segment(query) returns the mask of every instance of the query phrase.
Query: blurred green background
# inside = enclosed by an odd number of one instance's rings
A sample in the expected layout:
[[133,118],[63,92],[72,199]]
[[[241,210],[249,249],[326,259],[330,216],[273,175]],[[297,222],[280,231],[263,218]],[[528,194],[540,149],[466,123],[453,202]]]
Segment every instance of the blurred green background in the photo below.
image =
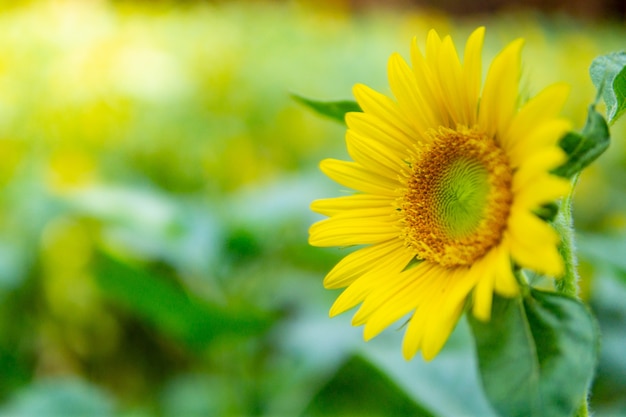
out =
[[[120,2],[80,1],[0,2],[0,416],[494,416],[480,390],[471,338],[463,320],[439,357],[430,363],[402,360],[400,323],[369,343],[362,342],[361,329],[350,327],[350,314],[329,320],[327,312],[337,292],[322,289],[322,276],[348,251],[312,248],[307,245],[307,227],[319,218],[307,209],[311,200],[345,192],[321,174],[316,165],[324,157],[345,157],[342,127],[314,115],[288,98],[292,92],[316,99],[350,99],[352,84],[361,82],[387,93],[386,59],[395,50],[407,57],[412,36],[421,44],[431,27],[462,42],[477,25],[487,25],[485,60],[516,37],[525,37],[523,89],[528,96],[552,82],[567,81],[574,87],[565,112],[579,129],[584,123],[587,105],[596,97],[586,69],[596,55],[626,48],[623,3],[545,2],[524,7],[496,2],[440,2],[441,9],[398,2],[391,7],[374,2]],[[602,351],[591,403],[598,416],[626,415],[626,127],[624,120],[614,125],[611,149],[580,178],[575,204],[580,250],[583,295],[598,317],[603,334]]]

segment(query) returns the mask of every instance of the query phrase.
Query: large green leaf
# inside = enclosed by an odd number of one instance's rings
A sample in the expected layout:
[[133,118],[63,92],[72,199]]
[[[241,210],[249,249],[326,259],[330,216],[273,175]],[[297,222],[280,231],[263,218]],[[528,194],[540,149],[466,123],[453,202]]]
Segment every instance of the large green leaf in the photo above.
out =
[[494,408],[504,417],[537,417],[541,416],[570,417],[581,404],[594,373],[598,349],[598,331],[595,321],[585,306],[576,300],[556,293],[533,290],[526,297],[509,299],[495,296],[492,321],[485,323],[474,318],[470,319],[476,342],[480,371],[485,391]]
[[581,171],[601,155],[608,147],[610,142],[610,138],[608,126],[603,116],[595,110],[594,106],[590,106],[586,123],[581,133],[573,132],[569,132],[561,139],[560,144],[561,148],[566,152],[568,158],[565,163],[553,171],[557,175],[564,177],[569,178]]
[[158,330],[176,338],[191,347],[200,349],[217,336],[225,334],[238,334],[248,337],[267,329],[270,323],[269,318],[249,308],[223,308],[193,297],[163,277],[140,268],[132,266],[114,258],[102,254],[96,266],[97,281],[106,296],[155,326]]
[[345,124],[345,114],[349,112],[362,112],[362,110],[358,104],[354,101],[347,100],[339,101],[320,101],[312,100],[292,93],[292,98],[298,102],[310,108],[319,114],[330,118]]
[[607,116],[608,120],[611,124],[618,119],[621,114],[626,110],[626,52],[617,52],[598,57],[593,61],[590,67],[590,76],[595,86],[601,94],[607,106]]

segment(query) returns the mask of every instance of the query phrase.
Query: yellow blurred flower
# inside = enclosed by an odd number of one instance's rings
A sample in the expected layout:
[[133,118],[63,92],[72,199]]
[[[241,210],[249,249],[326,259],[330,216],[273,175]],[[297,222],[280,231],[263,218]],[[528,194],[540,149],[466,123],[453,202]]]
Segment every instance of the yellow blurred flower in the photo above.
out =
[[485,28],[479,28],[468,38],[462,64],[450,37],[440,38],[433,29],[428,36],[424,55],[414,39],[411,50],[412,69],[397,53],[390,57],[388,70],[389,80],[395,101],[363,85],[354,86],[354,94],[364,112],[347,114],[347,149],[354,162],[329,159],[321,163],[321,170],[338,183],[358,191],[353,195],[315,201],[311,206],[314,211],[330,217],[313,225],[310,230],[310,244],[317,246],[342,246],[365,245],[347,256],[325,277],[326,288],[346,288],[331,308],[331,317],[362,303],[353,320],[354,325],[365,325],[364,336],[367,341],[410,312],[403,344],[403,355],[409,360],[419,349],[427,361],[436,356],[449,336],[471,295],[473,315],[482,320],[490,320],[493,291],[510,298],[520,292],[510,263],[553,277],[563,274],[562,261],[557,250],[559,236],[549,225],[533,214],[533,210],[566,194],[569,189],[569,182],[548,173],[565,160],[557,142],[569,128],[569,123],[558,116],[568,94],[568,87],[562,84],[553,85],[518,109],[522,39],[512,42],[495,58],[489,69],[481,95],[481,55]]

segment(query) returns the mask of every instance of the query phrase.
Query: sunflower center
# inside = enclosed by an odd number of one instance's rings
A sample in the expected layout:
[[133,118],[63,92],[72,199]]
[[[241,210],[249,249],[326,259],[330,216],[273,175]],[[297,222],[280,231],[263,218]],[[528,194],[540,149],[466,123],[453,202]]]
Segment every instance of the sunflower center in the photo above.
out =
[[471,264],[499,242],[506,224],[512,199],[511,183],[512,173],[505,154],[492,139],[477,131],[464,129],[452,130],[443,128],[432,134],[432,143],[418,150],[418,155],[412,163],[412,172],[408,179],[408,186],[400,205],[405,221],[404,238],[407,245],[415,250],[417,257],[446,266],[458,266]]

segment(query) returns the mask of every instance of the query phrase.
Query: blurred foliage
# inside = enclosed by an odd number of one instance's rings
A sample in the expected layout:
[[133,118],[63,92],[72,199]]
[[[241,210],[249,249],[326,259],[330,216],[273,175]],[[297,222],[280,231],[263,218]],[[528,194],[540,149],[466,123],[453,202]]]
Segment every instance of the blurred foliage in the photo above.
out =
[[[594,56],[624,47],[626,28],[614,23],[595,24],[533,14],[505,14],[452,20],[442,13],[415,11],[350,14],[344,9],[318,9],[301,4],[231,3],[186,5],[110,3],[95,1],[32,2],[1,7],[0,21],[0,416],[91,415],[97,416],[386,415],[390,413],[428,416],[493,415],[478,385],[473,344],[463,321],[440,356],[431,363],[401,359],[399,332],[388,331],[367,345],[345,316],[329,320],[326,313],[336,294],[322,289],[321,279],[345,251],[314,249],[306,244],[308,226],[317,218],[307,208],[314,198],[336,195],[336,187],[316,170],[320,158],[345,155],[342,127],[315,116],[289,98],[292,92],[314,99],[351,99],[351,86],[358,81],[386,92],[386,60],[393,50],[407,54],[410,38],[431,29],[464,37],[478,24],[487,25],[486,59],[514,37],[526,37],[524,87],[532,94],[552,81],[568,81],[574,88],[565,113],[581,128],[595,91],[586,71]],[[575,204],[576,223],[580,228],[584,294],[598,313],[603,333],[602,356],[592,403],[599,417],[626,414],[624,347],[626,343],[626,269],[621,248],[626,247],[626,125],[623,120],[612,126],[612,148],[581,178]]]

